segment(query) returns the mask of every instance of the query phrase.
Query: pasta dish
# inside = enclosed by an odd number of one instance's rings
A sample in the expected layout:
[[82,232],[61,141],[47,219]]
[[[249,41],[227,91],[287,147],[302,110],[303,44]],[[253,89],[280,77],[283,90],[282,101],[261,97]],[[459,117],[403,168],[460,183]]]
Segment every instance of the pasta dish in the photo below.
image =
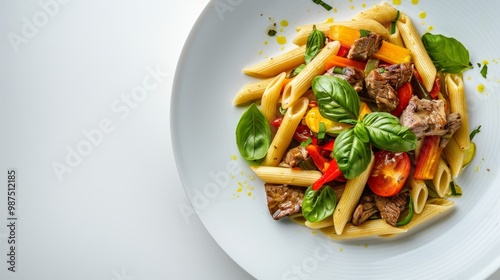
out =
[[470,130],[462,73],[471,68],[468,51],[458,40],[438,34],[419,34],[410,17],[387,3],[382,3],[353,16],[352,20],[339,22],[322,22],[298,26],[293,42],[296,47],[272,58],[244,68],[243,73],[259,79],[243,86],[234,99],[234,105],[246,108],[236,128],[236,141],[240,153],[264,184],[270,216],[276,220],[288,218],[309,228],[319,230],[332,239],[348,239],[372,236],[391,237],[407,231],[455,207],[449,196],[461,195],[461,189],[454,181],[473,158],[475,150],[473,135],[480,130]]

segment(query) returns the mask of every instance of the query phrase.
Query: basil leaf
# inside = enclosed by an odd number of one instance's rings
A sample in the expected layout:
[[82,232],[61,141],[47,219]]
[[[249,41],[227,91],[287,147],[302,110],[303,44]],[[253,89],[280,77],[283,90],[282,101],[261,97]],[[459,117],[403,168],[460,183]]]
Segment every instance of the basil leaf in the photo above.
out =
[[472,68],[470,61],[468,50],[460,42],[453,38],[443,36],[439,34],[435,35],[426,32],[422,37],[422,41],[430,57],[437,69],[439,71],[447,73],[459,74],[468,69]]
[[371,151],[369,143],[365,143],[358,138],[352,128],[341,132],[336,138],[333,153],[334,156],[339,168],[346,179],[351,179],[361,174],[368,166],[371,160]]
[[271,143],[271,132],[269,123],[263,114],[253,102],[248,109],[243,114],[238,123],[236,130],[236,140],[239,151],[243,158],[250,161],[262,159],[266,156],[269,147]]
[[302,213],[306,220],[310,222],[318,222],[333,214],[336,204],[336,197],[335,193],[331,187],[325,184],[321,189],[317,190],[312,190],[312,186],[309,186],[305,193],[302,204]]
[[354,129],[354,133],[358,138],[358,139],[364,143],[369,143],[370,140],[369,137],[368,133],[365,127],[363,122],[359,122],[355,125]]
[[417,144],[417,139],[414,133],[406,127],[401,125],[398,118],[386,112],[373,112],[364,116],[363,121],[364,125],[373,146],[377,147],[377,148],[393,152],[407,152],[415,149]]
[[322,116],[333,121],[339,122],[345,120],[357,120],[358,118],[360,106],[360,101],[359,96],[355,89],[346,81],[338,77],[321,75],[314,78],[312,82],[312,88],[317,100],[319,109]]
[[313,30],[309,35],[306,44],[305,59],[305,63],[308,64],[321,50],[324,47],[325,43],[325,35],[321,30],[317,30],[315,25],[313,25]]

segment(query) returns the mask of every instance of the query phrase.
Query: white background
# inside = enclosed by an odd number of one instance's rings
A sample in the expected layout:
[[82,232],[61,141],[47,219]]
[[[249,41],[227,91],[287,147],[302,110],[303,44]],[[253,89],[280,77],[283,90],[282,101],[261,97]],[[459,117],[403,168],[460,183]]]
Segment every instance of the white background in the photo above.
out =
[[[26,1],[0,0],[0,174],[4,174],[0,182],[0,260],[7,260],[8,247],[6,170],[13,167],[18,171],[16,200],[17,232],[16,273],[8,272],[6,261],[0,262],[0,279],[104,279],[108,280],[143,279],[254,279],[233,262],[212,239],[189,204],[176,169],[170,140],[169,111],[172,84],[177,61],[190,29],[208,0],[164,1],[147,0],[137,1],[30,0]],[[141,87],[148,87],[143,95],[135,95]],[[498,271],[491,279],[500,279]]]

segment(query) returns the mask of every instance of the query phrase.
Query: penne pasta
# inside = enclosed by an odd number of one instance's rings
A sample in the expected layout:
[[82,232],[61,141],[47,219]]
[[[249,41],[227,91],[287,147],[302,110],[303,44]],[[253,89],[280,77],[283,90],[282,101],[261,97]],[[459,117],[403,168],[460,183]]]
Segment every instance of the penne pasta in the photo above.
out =
[[295,45],[302,46],[306,44],[308,36],[313,29],[313,26],[316,26],[317,30],[324,32],[327,36],[329,31],[332,26],[345,26],[350,27],[357,30],[369,30],[377,33],[381,35],[385,38],[389,38],[389,33],[383,25],[376,21],[372,19],[362,19],[355,21],[329,22],[325,22],[314,24],[303,25],[295,36],[292,41]]
[[426,204],[422,212],[414,215],[412,221],[406,225],[401,227],[401,228],[409,230],[418,226],[451,209],[454,207],[454,202],[446,199],[438,198],[440,199],[430,199]]
[[264,92],[267,86],[272,82],[274,78],[269,78],[267,79],[258,81],[247,84],[240,89],[236,95],[234,101],[233,99],[233,104],[237,106],[240,105],[256,100],[261,99]]
[[263,166],[278,166],[287,148],[291,141],[297,127],[304,115],[308,107],[309,102],[308,98],[304,97],[296,101],[288,110],[287,110],[282,122],[275,135],[268,150],[267,154],[262,163]]
[[464,152],[459,145],[455,139],[456,138],[452,136],[445,148],[443,150],[443,154],[450,167],[451,175],[454,178],[459,177],[457,176],[461,173],[464,161]]
[[311,222],[307,221],[305,222],[305,226],[312,229],[321,229],[334,226],[333,225],[333,220],[331,217],[327,217],[327,218],[319,222]]
[[370,19],[375,20],[381,24],[386,25],[390,23],[396,19],[398,12],[398,10],[390,5],[390,4],[384,1],[380,5],[376,5],[366,10],[359,13],[353,17],[353,20],[359,20]]
[[427,186],[423,180],[417,180],[412,177],[414,176],[410,176],[408,180],[409,182],[409,192],[413,200],[413,204],[414,212],[418,214],[422,212],[424,208],[427,201],[428,194],[428,190]]
[[333,220],[335,231],[338,235],[342,234],[345,226],[352,216],[354,210],[362,194],[371,171],[374,162],[374,158],[373,154],[372,154],[370,163],[364,172],[358,176],[354,178],[347,181],[344,191],[341,198],[339,200],[334,212],[333,216]]
[[316,170],[305,170],[295,169],[284,167],[262,166],[251,166],[250,167],[256,175],[258,177],[263,181],[268,183],[289,185],[300,186],[306,187],[311,185],[317,180],[321,177],[322,173]]
[[416,68],[422,78],[424,85],[425,89],[429,92],[431,91],[436,77],[437,71],[435,67],[422,42],[420,35],[417,31],[410,18],[405,14],[401,12],[400,17],[396,23],[406,47],[411,51],[413,60]]
[[446,162],[441,158],[438,162],[437,169],[434,177],[432,180],[434,189],[438,196],[442,198],[449,194],[450,190],[450,184],[452,180],[452,178],[450,170]]
[[402,47],[404,47],[404,43],[400,32],[398,28],[396,26],[394,33],[389,35],[388,41],[393,44]]
[[453,113],[459,113],[461,117],[461,126],[453,135],[457,143],[461,149],[465,150],[470,147],[469,128],[468,114],[465,94],[463,80],[461,75],[455,74],[445,74],[445,84],[447,92],[449,97],[450,111]]
[[304,63],[305,45],[291,50],[272,58],[253,65],[247,67],[243,69],[243,73],[250,76],[261,78],[268,78],[276,76],[282,72],[286,72],[290,70],[299,66]]
[[394,227],[388,224],[382,219],[376,219],[367,221],[360,226],[355,226],[350,223],[347,223],[344,228],[342,234],[338,234],[338,232],[335,227],[329,227],[320,229],[322,233],[333,239],[340,240],[359,238],[374,236],[399,234],[402,233],[407,232],[407,229],[400,227]]
[[269,83],[264,92],[262,96],[261,105],[261,110],[264,115],[270,124],[276,117],[278,111],[279,103],[279,99],[281,94],[281,90],[283,86],[283,82],[286,76],[286,72],[282,72],[282,73],[278,75]]
[[286,85],[283,91],[282,100],[282,107],[285,109],[289,108],[297,100],[310,88],[313,78],[324,73],[326,65],[326,60],[333,55],[337,54],[337,53],[340,48],[340,43],[336,41],[328,43],[309,64],[307,64],[301,72],[290,82]]

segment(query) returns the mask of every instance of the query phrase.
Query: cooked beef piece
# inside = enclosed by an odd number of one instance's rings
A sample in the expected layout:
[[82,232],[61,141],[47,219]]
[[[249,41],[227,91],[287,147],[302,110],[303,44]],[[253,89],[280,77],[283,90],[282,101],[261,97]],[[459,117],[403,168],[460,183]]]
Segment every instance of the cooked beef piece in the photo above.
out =
[[342,72],[338,74],[334,67],[327,71],[327,75],[329,75],[336,76],[345,80],[354,87],[354,89],[358,92],[359,92],[364,89],[363,88],[364,72],[356,68],[352,67],[346,67],[342,68]]
[[272,184],[266,183],[265,185],[265,189],[267,197],[267,201],[270,214],[276,220],[289,215],[300,212],[304,195],[304,191],[303,188]]
[[[446,126],[447,132],[441,139],[440,142],[440,147],[443,148],[447,145],[450,139],[451,135],[461,127],[461,115],[458,113],[452,113],[448,115],[447,116],[447,122]],[[449,136],[450,137],[445,137],[445,136]]]
[[382,77],[386,79],[389,84],[395,89],[397,89],[406,83],[410,81],[413,74],[413,70],[412,66],[410,62],[407,63],[395,64],[385,67],[384,66],[384,71],[379,71]]
[[355,209],[352,216],[351,223],[356,226],[362,225],[368,219],[379,211],[374,200],[373,195],[371,195],[366,194],[361,197],[358,205]]
[[383,37],[371,31],[367,36],[355,40],[348,53],[347,58],[359,61],[365,61],[381,48],[383,41]]
[[307,150],[302,146],[300,145],[296,147],[289,150],[286,154],[280,166],[287,167],[295,167],[299,165],[302,161],[306,159],[308,155]]
[[445,104],[443,100],[434,100],[420,99],[414,95],[410,100],[409,104],[400,116],[400,123],[404,126],[408,127],[418,138],[429,135],[437,135],[441,136],[447,133],[448,129],[447,126],[448,122],[445,110]]
[[387,81],[377,70],[372,70],[365,79],[365,83],[367,92],[370,97],[375,100],[379,110],[386,112],[390,112],[394,110],[398,106],[399,102],[396,91]]
[[389,225],[396,226],[397,221],[400,215],[401,211],[403,211],[407,202],[408,192],[404,192],[390,197],[385,197],[374,195],[374,198],[376,206],[380,211],[381,216]]

